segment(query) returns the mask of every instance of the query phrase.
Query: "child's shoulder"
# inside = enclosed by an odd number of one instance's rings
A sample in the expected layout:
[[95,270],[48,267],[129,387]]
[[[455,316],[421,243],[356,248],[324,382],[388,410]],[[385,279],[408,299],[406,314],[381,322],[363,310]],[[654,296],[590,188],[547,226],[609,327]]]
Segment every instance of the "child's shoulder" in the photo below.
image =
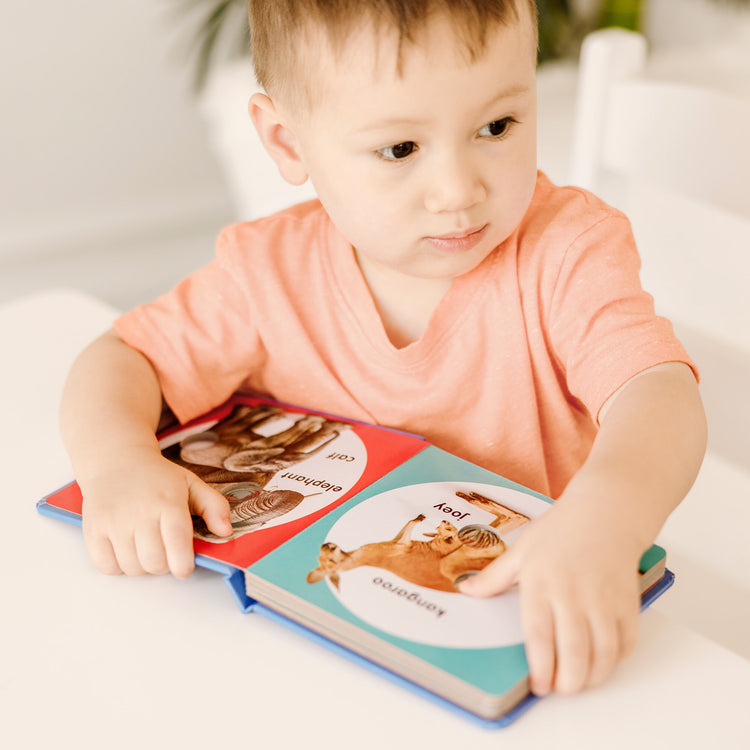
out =
[[572,275],[589,283],[595,278],[612,278],[608,269],[615,265],[625,268],[636,268],[640,262],[630,223],[623,213],[586,190],[573,186],[557,186],[540,171],[534,196],[516,235],[512,271],[527,294],[529,290],[537,290],[545,299],[551,299]]
[[255,257],[265,252],[278,253],[285,248],[293,249],[308,247],[324,238],[323,232],[327,231],[330,221],[319,201],[315,199],[294,205],[270,215],[255,220],[235,223],[226,227],[220,232],[217,242],[217,255],[226,257],[239,253],[244,255],[251,251]]
[[570,252],[577,248],[581,253],[605,241],[608,245],[620,244],[630,252],[635,250],[630,223],[624,214],[585,189],[573,186],[560,186],[555,184],[539,171],[535,193],[518,231],[518,251],[522,263],[546,267],[547,273],[570,257]]
[[539,172],[535,192],[524,220],[527,229],[552,229],[558,232],[571,233],[578,233],[603,221],[612,220],[627,221],[624,214],[592,193],[582,188],[570,185],[562,186],[553,183],[543,172]]

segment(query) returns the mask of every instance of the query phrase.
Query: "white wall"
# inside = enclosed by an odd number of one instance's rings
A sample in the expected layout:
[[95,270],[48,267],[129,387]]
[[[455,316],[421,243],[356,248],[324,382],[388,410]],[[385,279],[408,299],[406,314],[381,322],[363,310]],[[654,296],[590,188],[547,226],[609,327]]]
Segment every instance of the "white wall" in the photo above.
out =
[[220,221],[230,213],[225,183],[212,155],[189,88],[189,72],[175,45],[175,22],[169,12],[180,0],[66,0],[4,3],[0,40],[0,261],[73,249],[77,250],[186,230],[200,222]]
[[747,38],[749,13],[747,5],[729,0],[645,0],[644,29],[652,45],[658,48],[687,44],[702,44],[708,41],[720,39],[730,42],[741,36]]

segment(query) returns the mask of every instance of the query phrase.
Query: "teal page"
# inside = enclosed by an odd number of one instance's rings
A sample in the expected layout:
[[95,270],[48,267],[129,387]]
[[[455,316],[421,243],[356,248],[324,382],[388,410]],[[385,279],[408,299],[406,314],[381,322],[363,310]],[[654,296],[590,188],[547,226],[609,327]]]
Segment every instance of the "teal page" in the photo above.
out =
[[[484,562],[508,548],[526,524],[549,508],[550,499],[452,455],[431,446],[393,470],[247,569],[298,597],[430,663],[492,695],[502,695],[527,675],[528,669],[521,637],[517,590],[491,599],[476,600],[457,593],[451,582],[435,570],[449,569],[449,578],[464,564],[461,551],[450,546],[460,534],[491,539]],[[364,563],[326,576],[319,562],[324,541]],[[447,553],[423,565],[429,545],[447,545]],[[317,570],[318,579],[309,583],[309,575]]]

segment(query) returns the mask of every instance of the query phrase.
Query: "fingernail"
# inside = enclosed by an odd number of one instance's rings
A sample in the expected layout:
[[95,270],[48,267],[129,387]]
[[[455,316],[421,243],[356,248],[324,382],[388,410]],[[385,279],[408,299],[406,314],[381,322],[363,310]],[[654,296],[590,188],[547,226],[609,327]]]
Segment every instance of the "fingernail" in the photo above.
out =
[[540,684],[537,684],[532,680],[530,684],[530,689],[533,694],[540,697],[549,694],[549,688]]

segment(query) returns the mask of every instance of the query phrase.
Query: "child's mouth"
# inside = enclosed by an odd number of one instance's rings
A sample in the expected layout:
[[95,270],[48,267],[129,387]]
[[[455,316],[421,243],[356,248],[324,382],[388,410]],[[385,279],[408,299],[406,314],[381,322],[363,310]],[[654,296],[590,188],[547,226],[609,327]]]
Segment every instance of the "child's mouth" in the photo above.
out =
[[474,227],[463,231],[450,233],[438,236],[429,236],[424,238],[436,249],[445,253],[458,253],[467,251],[473,248],[480,242],[484,235],[488,225],[485,224],[480,226]]

